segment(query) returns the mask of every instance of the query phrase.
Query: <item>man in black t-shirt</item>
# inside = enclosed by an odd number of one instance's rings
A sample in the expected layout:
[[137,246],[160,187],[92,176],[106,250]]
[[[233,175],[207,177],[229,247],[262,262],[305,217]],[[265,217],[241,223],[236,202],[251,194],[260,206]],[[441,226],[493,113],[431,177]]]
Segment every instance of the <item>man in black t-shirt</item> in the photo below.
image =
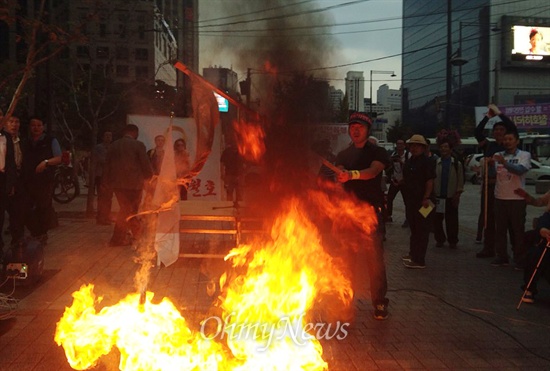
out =
[[431,222],[430,215],[422,215],[418,210],[428,207],[433,199],[433,184],[436,177],[435,164],[432,160],[427,157],[425,151],[428,144],[422,135],[414,134],[407,142],[412,157],[406,161],[403,171],[403,177],[402,190],[405,202],[406,216],[411,230],[409,254],[402,257],[403,263],[407,268],[420,269],[425,268],[425,257],[429,240],[429,233]]
[[383,242],[384,222],[383,218],[384,194],[380,186],[383,170],[389,166],[389,157],[387,153],[382,147],[378,147],[368,142],[369,133],[372,123],[367,113],[357,112],[350,115],[349,126],[349,134],[354,144],[337,154],[336,165],[345,170],[336,175],[338,182],[343,183],[344,189],[352,193],[360,200],[372,205],[376,210],[378,222],[378,227],[372,248],[366,249],[368,256],[367,263],[370,280],[372,305],[375,309],[374,318],[382,321],[388,317],[388,305],[389,301],[386,297],[387,287],[386,271],[383,253]]

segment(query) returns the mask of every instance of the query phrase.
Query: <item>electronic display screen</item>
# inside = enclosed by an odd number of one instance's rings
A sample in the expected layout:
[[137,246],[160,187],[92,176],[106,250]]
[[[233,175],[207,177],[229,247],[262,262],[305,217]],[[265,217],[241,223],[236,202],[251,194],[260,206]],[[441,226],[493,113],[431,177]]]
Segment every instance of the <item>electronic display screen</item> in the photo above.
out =
[[512,67],[550,67],[550,19],[511,17],[503,17],[503,54],[505,65]]

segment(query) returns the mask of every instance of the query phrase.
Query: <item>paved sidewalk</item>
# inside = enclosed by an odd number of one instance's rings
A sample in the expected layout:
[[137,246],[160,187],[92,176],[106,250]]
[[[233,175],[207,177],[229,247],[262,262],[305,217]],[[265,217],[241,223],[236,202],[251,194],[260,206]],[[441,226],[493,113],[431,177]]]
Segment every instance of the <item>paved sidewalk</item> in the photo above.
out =
[[[490,260],[474,258],[481,245],[474,244],[479,202],[479,186],[468,185],[460,209],[461,231],[458,249],[436,248],[432,239],[427,256],[427,268],[423,270],[408,270],[403,267],[400,257],[408,252],[408,229],[401,228],[403,208],[398,194],[393,223],[388,225],[386,248],[391,316],[385,321],[373,320],[369,296],[364,287],[359,289],[356,301],[356,319],[346,339],[323,341],[324,357],[330,370],[449,369],[550,370],[550,284],[542,279],[537,304],[522,304],[520,311],[515,310],[521,295],[522,273],[510,267],[490,267]],[[127,294],[134,291],[133,277],[137,267],[133,260],[135,253],[131,248],[111,247],[107,246],[113,227],[95,225],[94,219],[84,218],[85,196],[81,196],[68,205],[54,205],[60,216],[60,226],[51,232],[45,259],[46,278],[34,288],[15,286],[15,295],[25,296],[19,301],[15,319],[0,321],[0,370],[71,370],[63,351],[54,341],[55,327],[65,308],[72,303],[71,294],[84,284],[95,283],[95,293],[104,296],[103,305],[114,304]],[[156,297],[169,296],[190,323],[197,323],[209,307],[212,299],[206,294],[208,284],[223,269],[221,260],[195,259],[181,259],[173,266],[154,271],[149,287]],[[540,211],[529,206],[527,227]],[[203,237],[188,242],[203,246],[210,239]],[[113,368],[101,363],[95,370],[109,370]]]

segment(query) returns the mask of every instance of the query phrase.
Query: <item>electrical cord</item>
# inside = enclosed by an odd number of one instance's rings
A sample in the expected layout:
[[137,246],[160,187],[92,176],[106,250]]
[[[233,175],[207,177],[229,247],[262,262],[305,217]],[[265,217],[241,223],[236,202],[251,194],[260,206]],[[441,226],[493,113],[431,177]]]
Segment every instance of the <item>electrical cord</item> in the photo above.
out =
[[[18,300],[12,296],[15,291],[15,278],[12,278],[13,284],[12,292],[8,294],[0,293],[0,320],[5,320],[10,318],[15,317],[15,313],[17,309],[18,304]],[[6,278],[0,287],[4,286],[10,278]]]
[[[447,305],[455,309],[472,317],[476,318],[484,323],[489,325],[495,328],[501,332],[505,334],[518,344],[521,348],[535,356],[546,361],[550,362],[550,358],[536,353],[523,344],[519,339],[509,332],[503,329],[497,325],[489,321],[484,318],[473,313],[470,312],[475,310],[473,309],[464,309],[456,305],[451,303],[439,296],[427,291],[423,290],[408,288],[403,288],[399,289],[392,289],[387,292],[399,292],[403,291],[406,292],[419,293],[424,294],[437,299]],[[550,328],[550,326],[536,323],[537,326],[540,326]],[[491,312],[487,312],[487,313],[495,314]],[[507,316],[503,318],[509,319]]]

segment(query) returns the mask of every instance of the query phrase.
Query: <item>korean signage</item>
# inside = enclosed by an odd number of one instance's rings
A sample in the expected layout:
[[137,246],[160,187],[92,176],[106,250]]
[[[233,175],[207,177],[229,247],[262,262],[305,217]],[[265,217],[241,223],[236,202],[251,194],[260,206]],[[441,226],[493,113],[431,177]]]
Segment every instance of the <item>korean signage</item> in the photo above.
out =
[[[550,127],[550,104],[535,104],[531,105],[499,106],[499,109],[515,123],[520,130],[545,129]],[[487,107],[476,107],[476,119],[478,123],[482,120],[487,111]],[[498,117],[490,119],[485,129],[491,129],[494,123],[501,121]]]
[[[217,201],[221,200],[223,188],[220,171],[221,141],[221,132],[220,125],[217,125],[212,146],[212,151],[200,173],[192,180],[188,187],[188,200],[201,201]],[[148,150],[154,147],[154,137],[160,134],[164,134],[170,123],[170,118],[165,116],[156,116],[130,115],[127,122],[138,126],[140,130],[138,140],[142,141]],[[173,118],[173,140],[180,138],[186,141],[191,163],[195,157],[196,147],[196,126],[193,118]],[[173,143],[167,145],[173,145]]]

